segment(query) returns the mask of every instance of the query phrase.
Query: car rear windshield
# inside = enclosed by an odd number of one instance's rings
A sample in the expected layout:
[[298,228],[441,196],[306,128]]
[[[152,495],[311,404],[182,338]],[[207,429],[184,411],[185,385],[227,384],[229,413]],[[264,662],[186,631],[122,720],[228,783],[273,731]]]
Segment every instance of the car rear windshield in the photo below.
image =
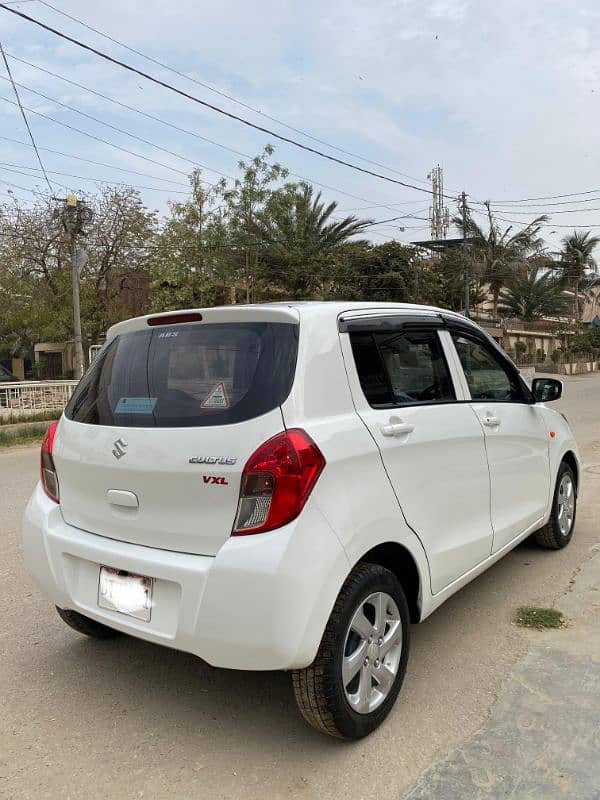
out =
[[86,424],[133,427],[184,427],[232,424],[262,415],[280,405],[288,395],[292,384],[297,354],[298,326],[294,324],[265,322],[243,322],[168,326],[122,334],[108,341],[98,353],[65,409],[66,418]]

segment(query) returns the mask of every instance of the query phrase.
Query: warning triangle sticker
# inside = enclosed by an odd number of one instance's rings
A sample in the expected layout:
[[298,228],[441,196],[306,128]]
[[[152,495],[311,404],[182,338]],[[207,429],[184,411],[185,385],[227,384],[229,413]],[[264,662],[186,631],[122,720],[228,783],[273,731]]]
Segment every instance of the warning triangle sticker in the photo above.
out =
[[229,408],[229,399],[223,382],[219,382],[204,400],[201,405],[202,408],[215,408],[224,409]]

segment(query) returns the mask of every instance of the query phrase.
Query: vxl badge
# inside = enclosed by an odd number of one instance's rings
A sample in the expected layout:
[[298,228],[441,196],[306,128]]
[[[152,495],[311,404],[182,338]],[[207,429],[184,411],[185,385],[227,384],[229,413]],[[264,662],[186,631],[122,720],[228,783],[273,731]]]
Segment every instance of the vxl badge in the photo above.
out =
[[126,454],[126,451],[128,446],[126,442],[121,438],[120,438],[113,442],[114,446],[112,453],[115,458],[119,459]]

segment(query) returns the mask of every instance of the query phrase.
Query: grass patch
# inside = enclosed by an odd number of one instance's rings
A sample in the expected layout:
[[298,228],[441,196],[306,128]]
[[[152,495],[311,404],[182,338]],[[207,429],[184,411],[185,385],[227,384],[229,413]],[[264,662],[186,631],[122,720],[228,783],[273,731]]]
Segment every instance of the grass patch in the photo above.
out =
[[0,417],[0,428],[4,425],[19,423],[46,421],[51,421],[61,418],[62,410],[57,409],[55,410],[33,412],[33,413],[21,416],[17,415],[12,415]]
[[10,432],[0,430],[0,448],[10,447],[15,445],[24,444],[28,444],[41,441],[47,429],[47,425],[41,425],[37,426],[32,426],[26,430],[22,430],[18,433],[12,434]]
[[520,626],[539,630],[562,627],[564,623],[564,619],[562,613],[556,609],[526,606],[518,608],[515,621]]

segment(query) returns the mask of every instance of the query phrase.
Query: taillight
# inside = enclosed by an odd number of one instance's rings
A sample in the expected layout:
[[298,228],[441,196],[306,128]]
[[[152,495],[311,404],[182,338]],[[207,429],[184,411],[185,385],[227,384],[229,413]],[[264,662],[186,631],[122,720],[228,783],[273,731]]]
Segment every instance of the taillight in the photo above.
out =
[[232,535],[245,535],[269,531],[287,524],[299,515],[325,465],[325,459],[312,439],[302,429],[291,429],[277,435],[266,442],[254,452],[244,468],[237,513]]
[[53,449],[55,436],[58,424],[58,421],[54,421],[49,425],[43,440],[41,448],[41,481],[43,489],[50,498],[57,503],[60,503],[59,494],[59,485],[53,458]]

